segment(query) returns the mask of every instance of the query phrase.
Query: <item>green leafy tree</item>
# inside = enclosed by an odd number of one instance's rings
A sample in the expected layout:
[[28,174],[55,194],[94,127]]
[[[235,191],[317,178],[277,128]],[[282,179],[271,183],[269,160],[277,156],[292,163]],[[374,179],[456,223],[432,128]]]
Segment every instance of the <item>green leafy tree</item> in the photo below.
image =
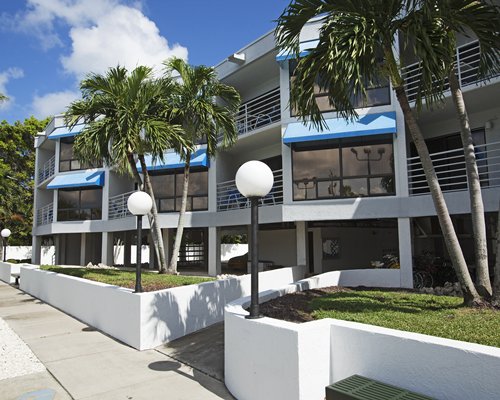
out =
[[49,120],[41,120],[31,117],[22,122],[17,120],[14,124],[10,124],[6,121],[2,121],[0,125],[0,185],[2,192],[0,199],[0,228],[8,228],[13,232],[8,243],[14,245],[31,245],[31,235],[33,216],[33,195],[35,160],[34,140],[37,133],[42,131]]
[[481,295],[487,297],[491,296],[492,290],[489,273],[486,229],[480,180],[470,126],[469,118],[456,71],[457,33],[478,40],[481,52],[477,78],[485,78],[492,75],[497,75],[500,71],[500,36],[498,30],[500,23],[500,16],[499,7],[486,1],[468,0],[421,0],[415,14],[415,18],[421,22],[420,27],[414,23],[407,35],[417,41],[430,38],[430,44],[427,57],[439,58],[442,62],[433,64],[441,69],[433,71],[434,75],[440,78],[437,91],[429,92],[428,88],[422,87],[419,98],[427,99],[435,94],[441,96],[448,82],[461,129],[461,136],[464,152],[470,200],[476,268],[476,288]]
[[5,95],[1,93],[0,94],[0,103],[5,101],[8,100],[8,97]]
[[[323,16],[323,23],[319,33],[319,44],[298,61],[295,71],[295,79],[291,88],[291,108],[298,110],[302,118],[309,118],[318,127],[324,127],[323,117],[316,103],[314,93],[316,83],[328,92],[330,102],[343,117],[352,118],[357,116],[350,98],[366,95],[367,83],[377,83],[381,76],[388,76],[402,110],[408,129],[420,158],[449,254],[464,294],[464,302],[469,305],[481,304],[482,300],[473,283],[441,190],[438,179],[423,136],[404,90],[404,81],[400,71],[400,64],[393,51],[398,34],[403,31],[414,32],[422,27],[422,21],[415,17],[415,12],[420,5],[413,1],[393,0],[294,0],[279,17],[276,31],[278,47],[291,52],[300,58],[300,34],[304,26],[314,17]],[[441,67],[438,47],[432,48],[432,35],[424,36],[425,30],[421,37],[426,40],[406,41],[405,46],[411,46],[414,53],[421,61],[421,85],[429,93],[436,93],[431,90],[435,86],[435,74]],[[428,97],[428,102],[441,97],[437,95]]]
[[192,67],[180,58],[173,58],[165,63],[167,76],[178,75],[179,79],[175,83],[174,95],[172,99],[173,110],[172,117],[183,129],[185,143],[179,143],[175,148],[185,162],[183,184],[183,190],[177,230],[169,268],[169,273],[177,273],[177,262],[185,223],[184,219],[186,210],[189,182],[190,160],[193,149],[197,143],[204,141],[207,145],[207,155],[211,157],[215,156],[220,139],[224,148],[231,145],[237,140],[237,134],[235,118],[240,102],[240,94],[232,87],[224,84],[219,81],[213,68],[202,66]]
[[[118,66],[108,70],[105,74],[90,74],[81,83],[82,99],[72,102],[66,113],[66,123],[71,127],[80,122],[86,123],[86,127],[76,138],[74,148],[76,156],[83,162],[91,164],[97,160],[103,160],[106,164],[115,168],[119,172],[132,176],[141,190],[145,190],[153,198],[153,206],[149,218],[156,256],[159,261],[159,270],[164,272],[167,266],[161,231],[158,222],[158,214],[153,189],[145,161],[145,155],[150,154],[154,160],[163,160],[165,151],[175,145],[181,145],[188,149],[189,145],[184,141],[180,127],[169,122],[170,104],[167,98],[174,88],[171,78],[154,79],[152,75],[152,69],[141,65],[129,73],[125,68]],[[136,163],[137,158],[140,163],[144,180],[140,176]]]

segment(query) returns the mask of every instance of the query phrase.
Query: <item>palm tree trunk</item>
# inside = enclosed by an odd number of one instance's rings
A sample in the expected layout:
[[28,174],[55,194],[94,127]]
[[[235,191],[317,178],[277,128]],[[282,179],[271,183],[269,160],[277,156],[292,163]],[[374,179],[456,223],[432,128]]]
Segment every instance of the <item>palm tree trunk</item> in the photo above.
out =
[[180,212],[179,213],[179,218],[173,250],[169,266],[169,273],[177,273],[177,262],[183,235],[185,214],[186,211],[189,182],[190,164],[191,152],[187,150],[186,156],[186,160],[184,168],[184,176],[183,189]]
[[486,231],[483,202],[480,181],[468,115],[460,86],[454,70],[452,69],[449,74],[449,82],[453,100],[459,118],[461,129],[461,135],[464,152],[471,208],[471,213],[473,233],[473,244],[475,253],[476,267],[476,287],[479,294],[488,299],[492,293],[491,283],[489,273]]
[[143,190],[143,182],[141,177],[137,169],[136,163],[134,159],[133,153],[128,153],[127,158],[132,171],[132,174],[138,186],[139,190]]
[[411,109],[403,85],[398,85],[394,78],[392,77],[394,88],[399,103],[402,109],[404,117],[421,162],[430,191],[443,235],[446,246],[464,295],[464,304],[471,306],[478,305],[482,303],[481,299],[475,288],[467,268],[466,262],[459,244],[458,239],[447,208],[425,141]]
[[145,161],[144,155],[139,155],[138,157],[140,162],[144,177],[144,181],[145,191],[151,196],[152,200],[152,209],[148,216],[151,228],[151,232],[154,244],[155,253],[159,263],[158,270],[161,273],[166,273],[167,269],[163,239],[161,229],[158,223],[158,213],[152,185]]
[[494,270],[494,282],[492,298],[492,304],[497,307],[500,307],[500,207],[499,209],[497,226],[496,249],[496,260]]

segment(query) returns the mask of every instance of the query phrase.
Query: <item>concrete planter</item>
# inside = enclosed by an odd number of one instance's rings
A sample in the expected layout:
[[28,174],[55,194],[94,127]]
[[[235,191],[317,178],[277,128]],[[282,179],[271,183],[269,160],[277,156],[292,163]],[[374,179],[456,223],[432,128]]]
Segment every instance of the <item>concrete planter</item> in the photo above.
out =
[[[500,381],[497,376],[500,369],[500,349],[487,346],[333,319],[326,319],[299,324],[268,318],[253,320],[244,319],[247,313],[244,309],[249,303],[249,298],[244,298],[229,304],[225,311],[225,384],[234,396],[241,400],[255,400],[263,398],[305,400],[325,399],[325,386],[355,374],[378,380],[439,399],[462,400],[468,399],[481,400],[497,398],[500,391]],[[286,286],[279,290],[269,291],[262,294],[262,301],[300,290],[330,286],[342,279],[338,272],[324,274]]]
[[0,262],[0,280],[1,280],[6,283],[10,284],[15,282],[15,278],[10,275],[13,273],[19,273],[21,265],[25,265],[23,264],[16,264],[5,262]]
[[[223,320],[224,307],[227,303],[250,294],[250,277],[246,275],[241,277],[198,284],[151,292],[135,294],[132,290],[48,271],[21,267],[20,289],[52,305],[94,327],[139,350],[150,349]],[[264,290],[285,285],[303,277],[305,273],[305,267],[291,267],[260,273],[260,287]]]

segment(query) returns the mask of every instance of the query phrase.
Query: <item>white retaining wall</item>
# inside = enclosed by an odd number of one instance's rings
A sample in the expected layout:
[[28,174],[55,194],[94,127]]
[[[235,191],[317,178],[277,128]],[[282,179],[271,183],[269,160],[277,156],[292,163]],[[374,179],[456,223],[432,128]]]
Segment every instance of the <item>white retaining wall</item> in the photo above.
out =
[[21,265],[26,265],[24,264],[16,264],[5,262],[1,262],[0,260],[0,280],[9,284],[15,282],[15,278],[10,275],[13,273],[19,273]]
[[[326,319],[299,324],[268,318],[253,320],[244,319],[248,313],[243,309],[249,304],[249,297],[230,303],[225,309],[225,384],[233,395],[240,400],[255,400],[264,398],[302,400],[324,400],[326,386],[354,374],[358,374],[421,393],[442,400],[483,400],[497,398],[500,391],[500,381],[497,376],[500,369],[500,348],[491,347],[345,321]],[[262,301],[299,290],[329,286],[337,280],[342,281],[343,270],[338,279],[329,272],[261,295]],[[383,273],[395,270],[378,270]]]
[[[250,276],[246,275],[236,278],[180,287],[153,292],[133,293],[132,290],[47,271],[21,267],[20,289],[52,305],[94,327],[140,350],[149,349],[198,330],[223,320],[224,307],[227,303],[250,293]],[[292,267],[260,273],[259,280],[260,290],[266,290],[283,286],[302,278],[305,273],[305,267]]]

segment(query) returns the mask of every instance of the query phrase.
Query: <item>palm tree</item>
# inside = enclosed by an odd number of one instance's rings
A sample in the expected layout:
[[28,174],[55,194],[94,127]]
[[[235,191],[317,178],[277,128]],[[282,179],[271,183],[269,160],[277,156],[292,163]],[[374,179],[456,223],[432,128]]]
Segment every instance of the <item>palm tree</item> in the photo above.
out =
[[214,68],[203,66],[192,67],[178,57],[165,62],[167,76],[178,75],[173,96],[173,118],[182,128],[184,132],[184,139],[188,146],[181,143],[175,148],[185,162],[183,181],[183,191],[175,240],[169,267],[169,273],[177,273],[177,262],[183,234],[189,182],[190,160],[193,149],[198,142],[206,141],[207,149],[207,156],[211,157],[215,156],[220,139],[224,148],[234,144],[237,138],[237,132],[234,118],[240,104],[240,94],[232,87],[221,83],[217,78]]
[[0,103],[8,100],[8,97],[5,95],[1,93],[0,94]]
[[[436,71],[435,75],[447,78],[461,128],[461,137],[464,151],[466,170],[469,187],[476,267],[476,288],[482,296],[489,297],[492,293],[491,283],[489,275],[486,230],[480,181],[469,119],[459,81],[456,73],[457,33],[477,39],[481,50],[480,61],[478,72],[479,77],[497,74],[500,68],[500,63],[498,55],[500,50],[500,37],[497,30],[500,25],[500,15],[499,8],[487,2],[474,0],[428,0],[422,1],[416,14],[422,14],[418,17],[430,25],[425,29],[418,29],[411,34],[419,40],[423,34],[430,33],[432,48],[438,48],[442,71]],[[441,87],[446,84],[442,80]]]
[[[144,156],[149,153],[154,160],[163,160],[165,150],[179,143],[188,148],[188,144],[184,142],[180,126],[168,122],[169,103],[168,94],[172,92],[173,84],[170,78],[153,79],[151,67],[139,66],[129,73],[124,67],[118,66],[108,70],[105,74],[89,74],[81,83],[82,99],[72,102],[66,111],[66,122],[70,128],[82,122],[87,125],[76,138],[74,147],[75,153],[82,162],[91,164],[98,160],[103,160],[108,165],[112,166],[119,172],[133,176],[140,190],[145,190],[153,199],[152,212],[148,215],[156,254],[160,271],[165,271],[167,266],[161,230],[158,224],[158,216],[154,194]],[[136,157],[140,161],[144,183],[138,171]]]
[[[404,81],[401,75],[399,62],[394,55],[393,49],[400,30],[414,31],[420,22],[412,18],[416,2],[399,0],[295,0],[285,10],[278,20],[276,31],[278,47],[299,56],[300,34],[304,25],[314,17],[320,16],[324,19],[319,34],[319,44],[297,62],[295,79],[291,89],[291,107],[298,110],[302,118],[310,117],[312,123],[319,127],[324,125],[323,117],[315,101],[314,89],[319,77],[319,83],[328,93],[330,101],[340,115],[347,118],[352,118],[357,115],[351,103],[351,97],[366,94],[365,82],[377,82],[380,76],[388,76],[402,110],[409,131],[421,161],[448,251],[463,292],[465,304],[472,305],[480,304],[482,300],[473,284],[453,225],[425,142],[404,90]],[[430,45],[428,41],[416,41],[412,46],[415,53],[422,60],[421,85],[425,88],[431,88],[435,79],[433,72],[438,71],[440,60],[436,57],[428,57],[427,50]],[[429,96],[427,101],[431,102],[440,96]]]

